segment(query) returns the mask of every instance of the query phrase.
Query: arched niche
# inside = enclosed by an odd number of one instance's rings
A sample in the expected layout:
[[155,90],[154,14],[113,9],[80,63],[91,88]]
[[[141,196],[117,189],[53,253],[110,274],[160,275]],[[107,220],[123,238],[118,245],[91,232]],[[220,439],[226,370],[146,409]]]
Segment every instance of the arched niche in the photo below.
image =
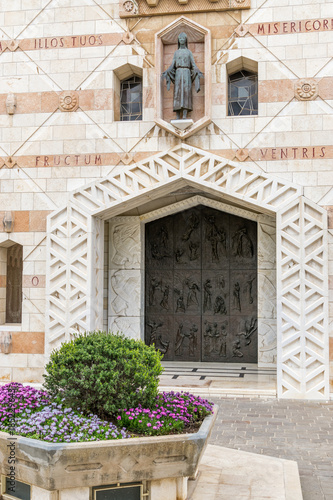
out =
[[[166,130],[179,137],[186,138],[209,124],[211,120],[211,39],[210,30],[184,17],[182,17],[161,30],[155,35],[156,51],[156,59],[155,63],[156,73],[156,94],[157,98],[156,115],[155,121],[157,125]],[[176,116],[173,110],[173,84],[168,93],[165,80],[161,78],[162,73],[168,68],[172,61],[173,55],[178,47],[178,37],[181,32],[186,32],[188,39],[188,47],[192,52],[196,63],[200,70],[204,73],[204,77],[201,81],[201,90],[197,95],[194,88],[192,88],[193,96],[193,111],[189,113],[188,118],[191,118],[194,122],[192,126],[184,130],[180,130],[176,128],[170,123]]]
[[9,324],[21,324],[22,320],[22,289],[23,267],[23,248],[20,244],[10,240],[8,240],[0,244],[0,292],[1,296],[0,303],[0,325]]

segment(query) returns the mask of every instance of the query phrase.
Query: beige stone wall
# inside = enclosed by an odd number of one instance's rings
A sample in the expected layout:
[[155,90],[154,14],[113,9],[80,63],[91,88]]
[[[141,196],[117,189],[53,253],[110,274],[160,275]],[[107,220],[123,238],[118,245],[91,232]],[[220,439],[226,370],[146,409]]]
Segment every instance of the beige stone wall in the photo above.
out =
[[[126,19],[119,18],[119,0],[61,0],[57,3],[44,0],[5,0],[0,15],[2,29],[0,35],[0,220],[5,210],[15,212],[14,231],[7,235],[0,226],[0,246],[9,240],[24,246],[23,315],[22,324],[14,327],[0,326],[1,331],[13,330],[12,355],[0,354],[0,381],[11,380],[37,382],[41,380],[44,347],[46,215],[66,204],[72,191],[107,175],[112,169],[136,162],[177,145],[180,141],[179,137],[156,126],[154,119],[157,106],[165,106],[165,119],[170,120],[170,93],[164,103],[156,103],[155,34],[178,18],[180,14]],[[333,42],[332,1],[285,0],[273,3],[251,0],[252,9],[186,14],[189,19],[210,30],[212,47],[211,58],[211,123],[183,141],[188,144],[240,163],[244,168],[248,165],[304,187],[304,196],[333,212],[332,136],[333,122]],[[243,117],[227,117],[227,72],[239,65],[257,65],[259,78],[259,116]],[[143,121],[129,123],[118,121],[119,80],[130,71],[143,77]],[[329,221],[329,252],[330,318],[333,321],[333,223]],[[16,95],[16,109],[13,115],[7,114],[6,99],[11,92]],[[310,83],[312,95],[303,97],[299,93],[304,80]],[[64,98],[69,95],[74,105],[73,111],[63,111]],[[332,390],[333,386],[333,335],[331,331],[330,357]],[[0,282],[2,294],[5,280],[1,271]],[[192,118],[199,118],[196,110]]]

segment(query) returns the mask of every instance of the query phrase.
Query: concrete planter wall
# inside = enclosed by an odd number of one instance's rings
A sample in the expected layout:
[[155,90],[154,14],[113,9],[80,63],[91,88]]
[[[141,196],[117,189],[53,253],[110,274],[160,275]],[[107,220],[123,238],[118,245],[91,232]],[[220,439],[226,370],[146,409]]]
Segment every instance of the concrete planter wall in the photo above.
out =
[[[159,490],[165,479],[175,485],[175,500],[185,499],[187,478],[195,475],[198,465],[203,453],[216,417],[217,407],[214,414],[206,417],[197,433],[154,437],[148,437],[111,441],[54,444],[19,436],[15,442],[15,472],[17,480],[33,485],[31,500],[37,500],[37,495],[33,494],[35,488],[41,498],[41,488],[45,493],[42,499],[52,499],[54,490],[58,490],[60,499],[68,498],[64,493],[70,490],[72,497],[79,500],[89,498],[89,489],[94,486],[133,482],[150,481],[151,500],[164,498]],[[8,457],[9,453],[8,443],[14,439],[8,434],[0,431],[0,466],[2,474],[9,475]],[[82,495],[74,495],[74,489],[82,490]],[[169,492],[168,500],[173,500],[173,493]],[[157,487],[156,495],[153,495],[154,483]],[[178,481],[186,477],[186,481]]]

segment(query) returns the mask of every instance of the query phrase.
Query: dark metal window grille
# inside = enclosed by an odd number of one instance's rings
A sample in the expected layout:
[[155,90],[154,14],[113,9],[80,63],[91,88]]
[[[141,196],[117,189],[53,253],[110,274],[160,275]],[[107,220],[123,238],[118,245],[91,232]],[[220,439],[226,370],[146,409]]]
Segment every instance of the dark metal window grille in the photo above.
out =
[[120,105],[121,106],[120,119],[122,121],[129,121],[142,120],[142,79],[136,76],[132,76],[132,77],[121,82],[121,86]]
[[228,77],[228,116],[253,115],[258,115],[258,75],[245,70],[242,70]]

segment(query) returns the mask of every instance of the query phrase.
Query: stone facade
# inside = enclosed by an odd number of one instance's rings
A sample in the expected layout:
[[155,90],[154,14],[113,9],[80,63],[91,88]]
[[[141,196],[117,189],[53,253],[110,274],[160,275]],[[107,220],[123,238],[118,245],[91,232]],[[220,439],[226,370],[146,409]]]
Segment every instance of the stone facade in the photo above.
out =
[[[259,363],[263,366],[277,366],[279,397],[326,399],[333,390],[333,339],[331,325],[333,318],[333,191],[332,160],[333,69],[332,58],[333,36],[332,1],[285,0],[280,2],[252,0],[170,2],[174,11],[166,10],[164,2],[109,0],[5,0],[1,13],[0,54],[0,218],[11,212],[14,224],[10,233],[0,226],[0,333],[12,332],[11,353],[0,353],[0,381],[40,382],[47,353],[74,332],[103,327],[121,331],[138,338],[143,335],[143,229],[146,222],[202,203],[258,222],[259,334]],[[205,75],[193,115],[194,124],[182,132],[172,126],[171,94],[160,84],[160,74],[167,66],[180,30],[188,32],[190,47]],[[258,73],[258,114],[249,116],[228,116],[228,76],[240,70]],[[22,313],[21,323],[5,324],[7,249],[15,243],[23,246]],[[142,78],[142,120],[120,121],[120,83],[133,75]]]

